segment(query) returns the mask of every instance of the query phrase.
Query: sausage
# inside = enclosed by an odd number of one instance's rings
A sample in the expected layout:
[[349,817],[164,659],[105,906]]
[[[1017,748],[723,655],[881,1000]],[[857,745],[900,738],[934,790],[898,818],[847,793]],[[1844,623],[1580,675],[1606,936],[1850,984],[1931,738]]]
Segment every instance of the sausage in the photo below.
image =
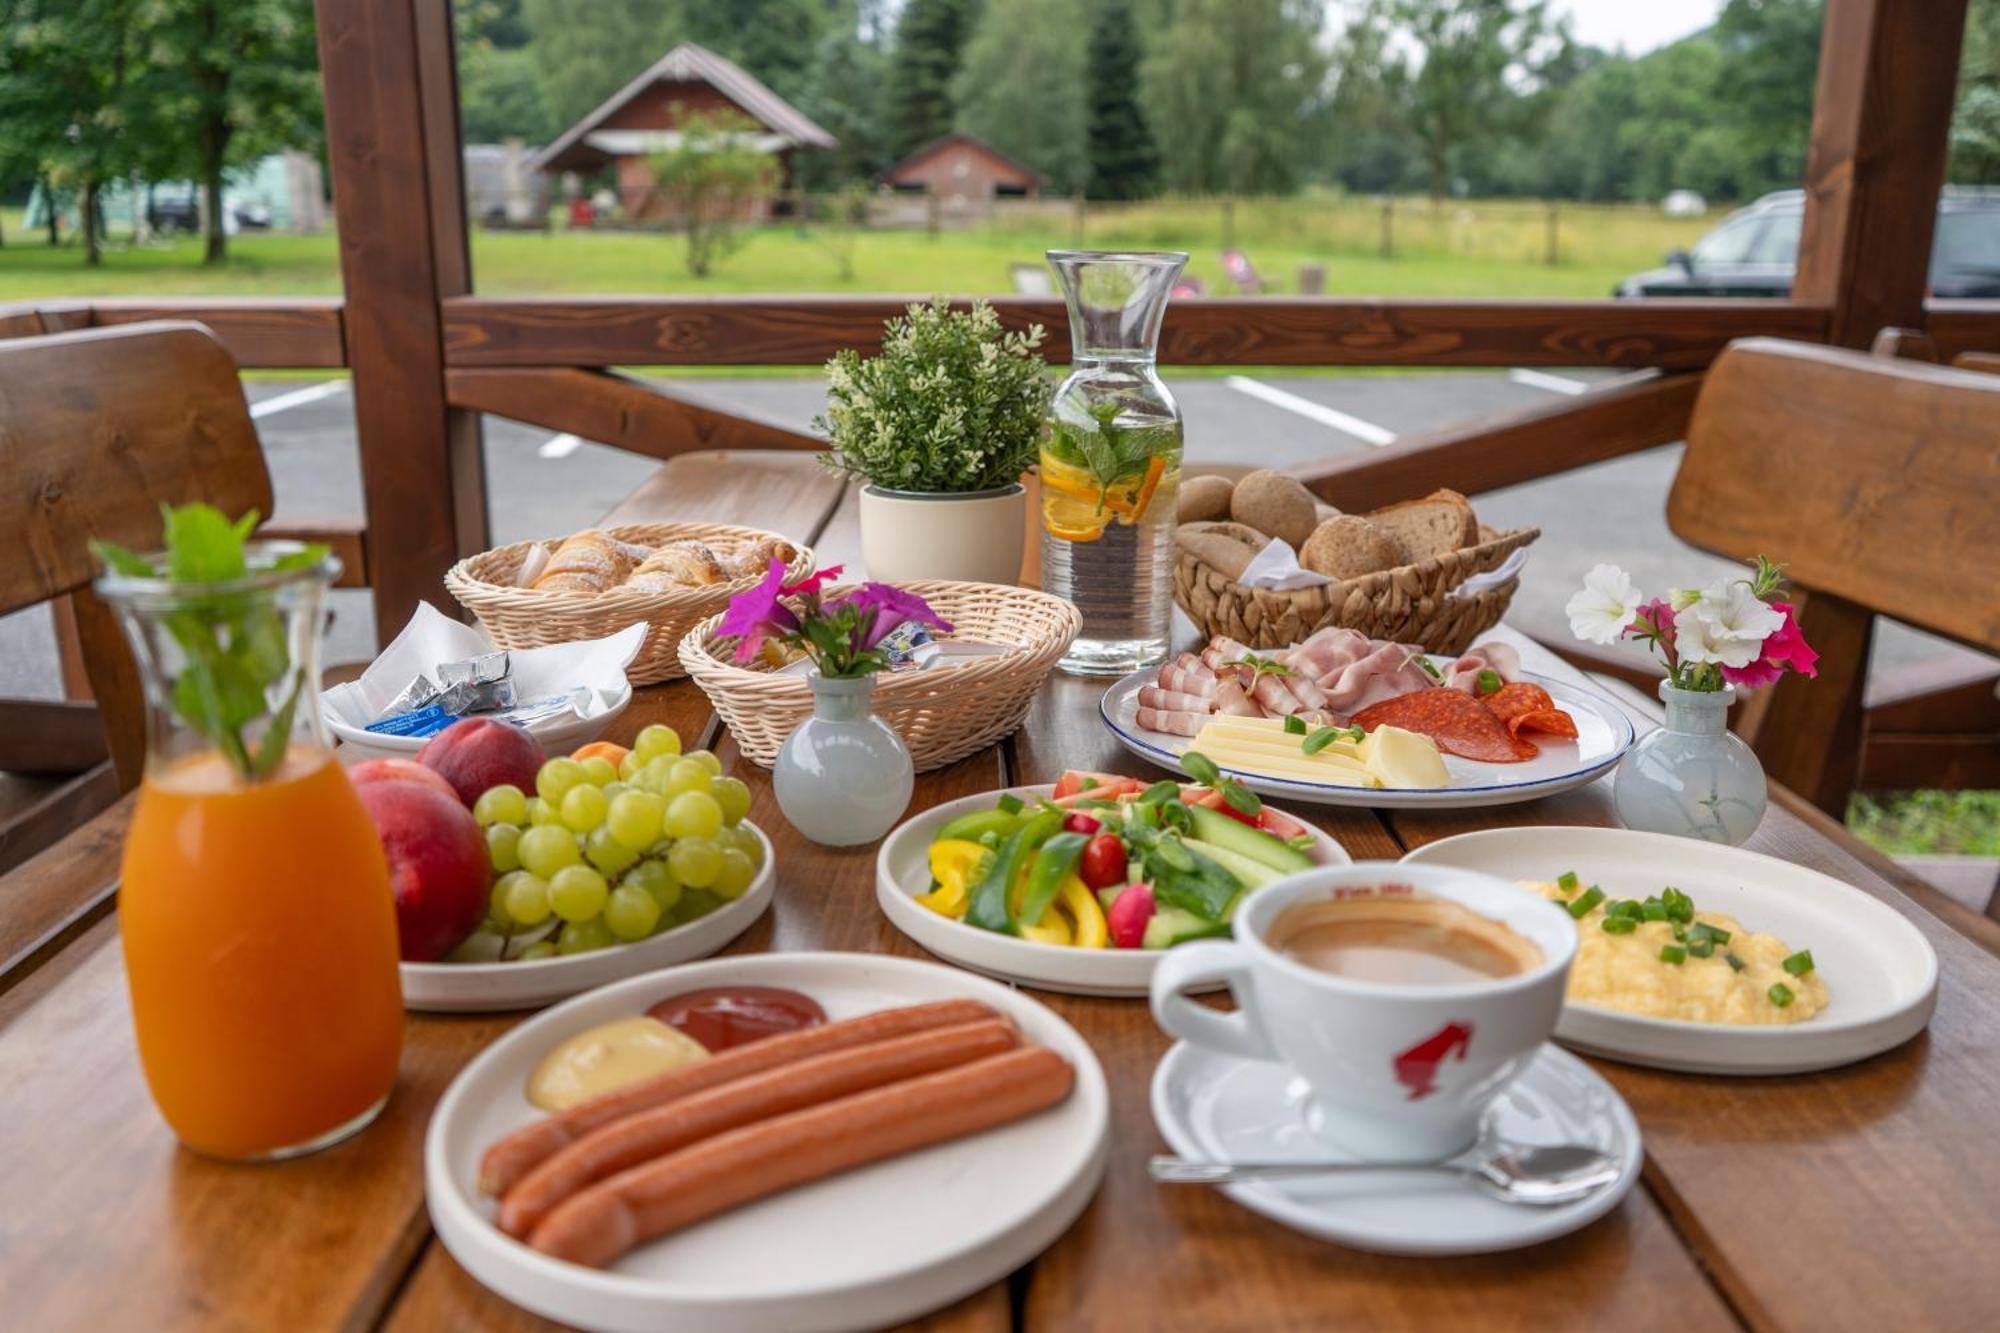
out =
[[555,1208],[530,1234],[529,1245],[556,1258],[603,1268],[635,1246],[739,1206],[827,1176],[1018,1120],[1062,1101],[1073,1086],[1074,1072],[1067,1061],[1045,1047],[1027,1047],[778,1116],[708,1138],[589,1186]]
[[550,1155],[592,1131],[632,1113],[668,1103],[673,1099],[792,1061],[923,1030],[997,1017],[992,1007],[970,999],[956,999],[872,1012],[858,1017],[764,1039],[596,1097],[507,1134],[486,1149],[479,1168],[478,1188],[489,1195],[500,1196]]
[[548,1212],[574,1193],[601,1179],[707,1137],[777,1115],[1007,1051],[1019,1043],[1015,1030],[1005,1020],[989,1020],[930,1030],[781,1065],[622,1118],[592,1132],[547,1158],[503,1196],[497,1222],[503,1231],[518,1238],[527,1236]]

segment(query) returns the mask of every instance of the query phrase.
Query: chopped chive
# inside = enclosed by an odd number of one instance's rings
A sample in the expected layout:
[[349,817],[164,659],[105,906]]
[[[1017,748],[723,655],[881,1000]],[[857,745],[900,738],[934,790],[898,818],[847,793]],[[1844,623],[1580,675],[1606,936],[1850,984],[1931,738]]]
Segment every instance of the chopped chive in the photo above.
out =
[[1686,948],[1679,945],[1670,944],[1662,946],[1659,956],[1662,961],[1674,965],[1684,964],[1687,954]]
[[1643,920],[1643,907],[1638,901],[1628,899],[1614,902],[1607,910],[1609,914],[1637,921]]
[[1315,755],[1344,735],[1344,730],[1332,727],[1322,726],[1312,732],[1301,744],[1302,752],[1308,756]]
[[1478,693],[1482,695],[1497,693],[1502,687],[1503,683],[1502,679],[1498,673],[1489,669],[1480,671],[1476,676],[1475,681]]
[[1781,1008],[1789,1006],[1795,998],[1792,990],[1782,983],[1776,983],[1769,988],[1766,995],[1774,1005]]
[[1690,927],[1690,933],[1699,937],[1707,939],[1716,944],[1727,944],[1732,937],[1730,932],[1705,923],[1696,923]]
[[1558,887],[1567,893],[1575,891],[1579,886],[1580,881],[1575,871],[1564,871],[1557,880]]
[[1650,922],[1663,922],[1668,920],[1668,910],[1664,904],[1656,900],[1650,900],[1642,905],[1641,914],[1643,920]]
[[1287,734],[1301,735],[1306,734],[1308,730],[1307,725],[1303,719],[1294,714],[1285,716],[1283,720],[1283,729]]
[[1687,943],[1689,939],[1689,935],[1686,927],[1677,923],[1672,926],[1673,938],[1678,942],[1683,943]]
[[1580,920],[1605,899],[1605,895],[1600,887],[1593,886],[1568,904],[1567,908],[1573,918]]
[[1815,966],[1814,961],[1809,950],[1800,950],[1782,961],[1781,965],[1785,971],[1796,977],[1802,977],[1813,971]]
[[1746,963],[1733,953],[1725,953],[1724,957],[1726,962],[1729,964],[1733,971],[1739,972],[1745,969]]
[[1024,803],[1017,797],[1011,794],[1003,794],[998,800],[997,805],[1000,810],[1010,815],[1017,814],[1024,808]]
[[1686,947],[1690,955],[1697,958],[1706,959],[1714,954],[1715,942],[1705,937],[1691,938]]
[[1638,923],[1631,917],[1606,915],[1601,921],[1601,927],[1605,933],[1616,935],[1631,934],[1636,930]]

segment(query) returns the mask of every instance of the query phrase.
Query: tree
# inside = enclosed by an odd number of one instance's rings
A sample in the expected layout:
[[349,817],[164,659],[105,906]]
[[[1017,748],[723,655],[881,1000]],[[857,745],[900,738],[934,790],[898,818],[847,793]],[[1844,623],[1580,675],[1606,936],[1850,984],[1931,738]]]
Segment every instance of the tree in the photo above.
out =
[[1723,57],[1716,86],[1715,119],[1725,126],[1729,142],[1722,151],[1748,194],[1797,185],[1802,178],[1812,115],[1822,23],[1822,0],[1727,0],[1711,33]]
[[854,24],[850,6],[819,0],[694,0],[684,0],[680,35],[734,61],[788,100],[798,99],[809,82],[819,41],[835,24],[829,21],[843,11],[850,32]]
[[219,264],[226,258],[227,239],[223,192],[225,170],[282,148],[314,145],[321,132],[322,115],[311,0],[151,0],[143,33],[148,68],[137,87],[149,110],[146,134],[172,154],[203,189],[206,219],[205,264]]
[[546,143],[566,126],[557,123],[545,95],[540,69],[527,44],[530,38],[519,0],[460,0],[454,7],[461,135],[466,143],[498,142],[514,136],[536,144]]
[[1053,188],[1065,193],[1083,189],[1089,175],[1087,106],[1085,92],[1085,46],[1077,29],[1075,0],[1009,0],[985,8],[965,47],[962,65],[950,88],[956,111],[955,125],[1041,173]]
[[1143,53],[1138,39],[1137,18],[1130,0],[1100,0],[1093,17],[1087,52],[1089,174],[1086,189],[1089,197],[1116,200],[1142,199],[1155,189],[1159,167],[1159,155],[1138,100],[1138,75]]
[[1161,176],[1168,187],[1191,192],[1284,192],[1297,186],[1311,157],[1311,124],[1320,107],[1326,59],[1316,44],[1321,6],[1311,0],[1181,0],[1140,66],[1140,86],[1155,138],[1167,146]]
[[808,86],[800,100],[801,109],[837,139],[837,147],[831,151],[802,154],[796,159],[802,179],[809,188],[818,189],[871,179],[889,160],[883,121],[883,92],[887,62],[880,48],[851,27],[837,27],[822,39]]
[[663,55],[682,34],[682,7],[678,0],[593,0],[583,13],[575,0],[521,0],[521,20],[531,36],[527,49],[533,54],[552,121],[563,128],[576,122]]
[[1952,123],[1949,180],[1960,183],[2000,183],[2000,0],[1974,0],[1968,15],[1957,102]]
[[729,110],[714,113],[690,112],[676,103],[672,108],[672,122],[678,126],[679,140],[675,147],[650,159],[649,164],[661,196],[670,206],[686,237],[686,268],[695,277],[707,277],[715,262],[740,246],[739,222],[771,189],[779,172],[775,157],[753,144],[759,127],[746,116]]
[[977,19],[978,0],[908,0],[896,27],[889,71],[888,128],[891,154],[901,156],[948,132],[953,126],[952,82],[960,66],[962,52]]

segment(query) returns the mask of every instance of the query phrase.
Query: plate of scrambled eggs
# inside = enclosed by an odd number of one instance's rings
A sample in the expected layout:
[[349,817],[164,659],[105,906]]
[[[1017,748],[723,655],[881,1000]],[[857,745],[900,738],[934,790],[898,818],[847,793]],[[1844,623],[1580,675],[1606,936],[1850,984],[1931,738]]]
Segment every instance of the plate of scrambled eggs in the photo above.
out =
[[1680,1071],[1717,1074],[1789,1074],[1849,1064],[1899,1044],[1923,1029],[1935,1004],[1937,959],[1921,932],[1884,901],[1815,871],[1760,854],[1664,835],[1595,827],[1527,827],[1484,831],[1443,839],[1408,854],[1406,861],[1457,866],[1509,879],[1566,907],[1579,926],[1579,944],[1555,1037],[1575,1049],[1627,1062]]

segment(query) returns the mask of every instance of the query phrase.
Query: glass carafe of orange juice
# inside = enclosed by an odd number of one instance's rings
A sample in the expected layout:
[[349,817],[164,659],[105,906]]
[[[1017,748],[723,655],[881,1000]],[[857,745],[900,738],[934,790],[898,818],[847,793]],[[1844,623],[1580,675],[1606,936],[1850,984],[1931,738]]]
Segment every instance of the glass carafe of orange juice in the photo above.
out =
[[169,515],[169,555],[148,558],[108,550],[112,571],[95,586],[119,615],[139,661],[150,715],[145,773],[124,853],[118,911],[140,1058],[154,1100],[173,1131],[190,1150],[221,1158],[268,1161],[328,1146],[363,1127],[384,1105],[396,1076],[403,1027],[395,914],[385,856],[372,823],[332,752],[318,706],[318,640],[324,592],[340,567],[323,549],[241,541],[249,527],[230,524],[212,509],[204,531],[224,552],[186,559],[175,545],[181,510]]

